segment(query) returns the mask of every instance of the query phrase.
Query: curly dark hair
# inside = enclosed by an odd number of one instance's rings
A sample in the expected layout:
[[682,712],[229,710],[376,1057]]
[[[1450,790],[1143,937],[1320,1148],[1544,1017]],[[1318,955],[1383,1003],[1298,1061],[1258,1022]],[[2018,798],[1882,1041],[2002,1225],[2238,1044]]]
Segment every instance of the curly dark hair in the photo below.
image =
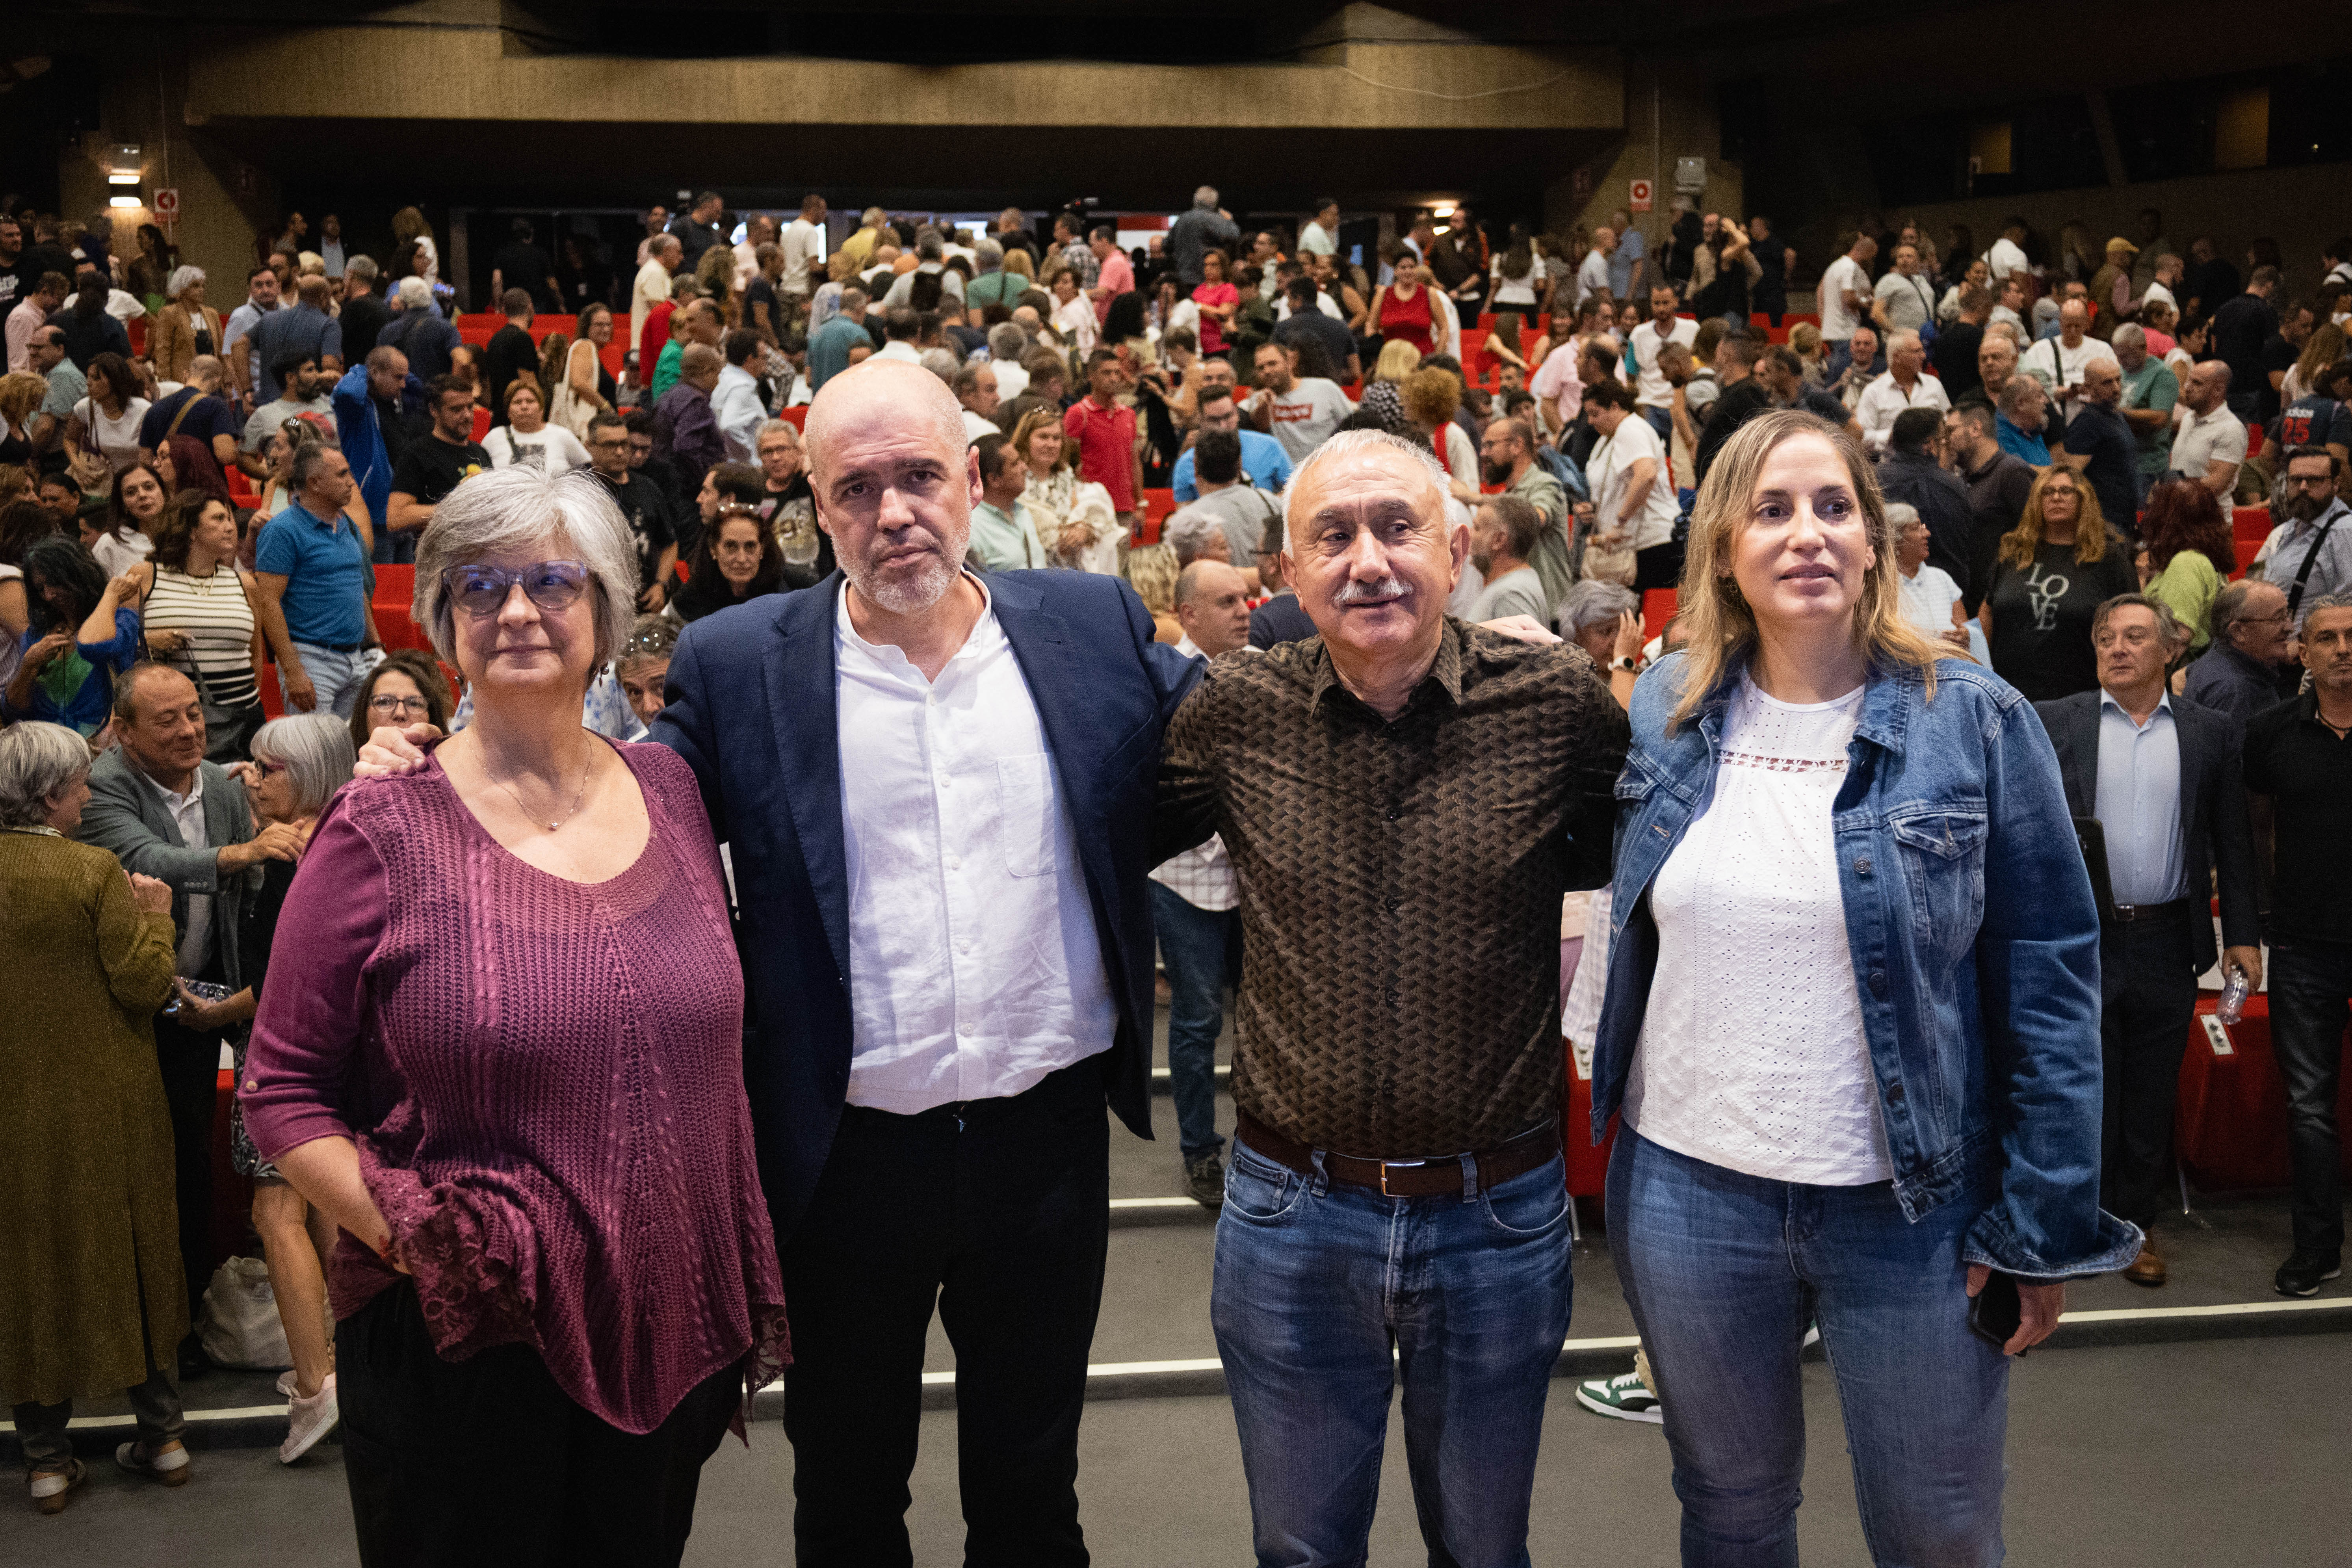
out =
[[[153,536],[152,560],[161,565],[175,571],[186,570],[192,537],[207,507],[216,504],[226,508],[234,518],[236,514],[233,502],[198,489],[182,489],[168,501]],[[237,532],[241,543],[243,532],[241,525]]]
[[2140,529],[2149,551],[2151,567],[2160,574],[2176,555],[2186,549],[2204,554],[2225,579],[2236,571],[2236,548],[2231,519],[2217,497],[2199,480],[2172,479],[2150,488]]
[[[79,540],[54,534],[36,541],[26,549],[23,563],[31,626],[36,635],[76,630],[96,608],[110,582],[106,572]],[[47,589],[52,585],[65,588],[73,603],[62,612],[49,603]]]

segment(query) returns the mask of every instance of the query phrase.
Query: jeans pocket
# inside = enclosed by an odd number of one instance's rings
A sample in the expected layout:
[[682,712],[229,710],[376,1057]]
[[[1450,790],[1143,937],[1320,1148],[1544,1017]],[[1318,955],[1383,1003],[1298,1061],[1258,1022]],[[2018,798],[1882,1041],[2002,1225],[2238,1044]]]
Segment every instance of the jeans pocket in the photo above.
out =
[[1570,1200],[1565,1184],[1564,1157],[1557,1154],[1538,1169],[1521,1173],[1493,1188],[1481,1188],[1480,1198],[1487,1225],[1496,1232],[1506,1237],[1534,1237],[1553,1229],[1567,1218]]
[[1245,1144],[1234,1143],[1232,1159],[1226,1169],[1223,1214],[1258,1225],[1286,1222],[1293,1215],[1307,1186],[1306,1178],[1254,1152]]

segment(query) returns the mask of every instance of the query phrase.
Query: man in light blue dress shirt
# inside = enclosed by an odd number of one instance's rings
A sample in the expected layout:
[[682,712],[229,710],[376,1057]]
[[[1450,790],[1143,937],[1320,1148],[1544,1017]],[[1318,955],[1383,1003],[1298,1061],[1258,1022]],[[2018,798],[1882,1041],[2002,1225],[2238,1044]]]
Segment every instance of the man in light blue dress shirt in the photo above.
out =
[[[2218,881],[2224,942],[2221,961],[2259,988],[2262,975],[2252,837],[2239,763],[2243,730],[2238,720],[2166,692],[2167,662],[2186,643],[2186,629],[2162,603],[2135,593],[2108,600],[2094,619],[2100,689],[2036,705],[2057,752],[2071,812],[2098,820],[2105,848],[2112,910],[2104,917],[2101,952],[2105,1084],[2101,1205],[2147,1230],[2157,1217],[2171,1165],[2170,1136],[2180,1062],[2193,1022],[2200,974],[2213,967],[2216,952],[2209,905]],[[2151,1288],[2166,1283],[2166,1263],[2152,1232],[2125,1278]]]

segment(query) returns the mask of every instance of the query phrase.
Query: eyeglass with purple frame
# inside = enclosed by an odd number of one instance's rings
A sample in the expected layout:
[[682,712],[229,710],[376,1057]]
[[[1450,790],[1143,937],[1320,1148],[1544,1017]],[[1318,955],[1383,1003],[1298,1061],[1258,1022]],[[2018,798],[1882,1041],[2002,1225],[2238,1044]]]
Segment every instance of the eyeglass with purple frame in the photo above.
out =
[[588,586],[591,573],[584,563],[574,560],[552,560],[513,570],[477,563],[451,568],[442,574],[443,592],[454,604],[477,619],[497,615],[507,602],[514,587],[520,585],[534,605],[543,611],[561,612],[577,602]]

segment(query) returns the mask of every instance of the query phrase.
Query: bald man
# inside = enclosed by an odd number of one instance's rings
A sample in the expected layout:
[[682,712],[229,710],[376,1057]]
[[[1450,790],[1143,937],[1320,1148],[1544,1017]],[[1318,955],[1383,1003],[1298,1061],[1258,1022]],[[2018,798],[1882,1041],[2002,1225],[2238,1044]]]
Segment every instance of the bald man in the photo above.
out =
[[1147,839],[1161,725],[1196,677],[1121,578],[1067,572],[971,573],[964,564],[982,481],[953,394],[922,368],[877,359],[829,378],[811,406],[804,440],[816,513],[842,569],[809,590],[760,599],[697,622],[680,637],[654,735],[692,763],[739,882],[751,1016],[745,1070],[794,1322],[785,1429],[795,1447],[796,1543],[801,1564],[904,1563],[926,1333],[936,1300],[956,1352],[961,1469],[970,1561],[1085,1563],[1075,1486],[1077,1431],[1107,1247],[1108,1103],[1137,1136],[1149,1138],[1153,950]]

